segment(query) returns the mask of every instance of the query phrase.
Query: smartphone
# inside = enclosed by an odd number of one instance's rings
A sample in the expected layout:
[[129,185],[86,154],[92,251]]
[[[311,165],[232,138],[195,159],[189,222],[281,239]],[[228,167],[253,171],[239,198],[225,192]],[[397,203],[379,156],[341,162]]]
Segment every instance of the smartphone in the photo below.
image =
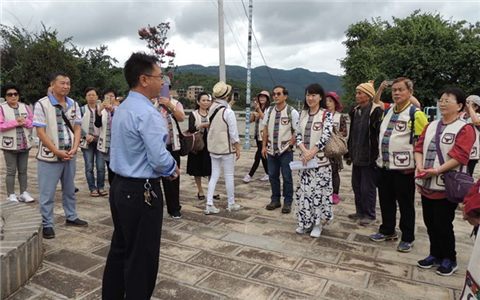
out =
[[238,88],[234,88],[233,91],[233,95],[235,103],[237,100],[238,102],[239,96],[239,90]]
[[160,97],[169,98],[170,98],[169,93],[169,86],[168,84],[164,84],[162,88],[160,93]]
[[420,178],[426,175],[427,174],[424,170],[424,172],[422,172],[416,175],[415,178]]
[[105,95],[105,101],[109,104],[111,104],[111,96],[109,95]]
[[386,81],[388,85],[388,86],[392,86],[394,81],[394,79],[387,79]]

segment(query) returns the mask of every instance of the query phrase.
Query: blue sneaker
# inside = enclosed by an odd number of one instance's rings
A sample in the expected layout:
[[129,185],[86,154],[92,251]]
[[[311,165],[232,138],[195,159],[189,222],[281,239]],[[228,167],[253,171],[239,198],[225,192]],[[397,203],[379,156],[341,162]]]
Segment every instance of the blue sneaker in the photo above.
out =
[[441,266],[439,266],[436,272],[438,274],[444,276],[449,276],[451,275],[458,270],[458,267],[456,261],[452,261],[446,258],[445,258],[442,263]]
[[370,236],[370,238],[371,240],[376,242],[389,241],[395,241],[398,239],[398,235],[395,233],[391,235],[385,235],[379,232],[379,233]]
[[411,251],[414,245],[414,241],[410,242],[401,241],[397,247],[397,251],[402,252],[403,252],[407,253]]
[[443,260],[435,257],[431,255],[428,256],[428,257],[422,260],[418,261],[417,266],[424,269],[429,269],[436,265],[438,266],[443,263],[442,262]]

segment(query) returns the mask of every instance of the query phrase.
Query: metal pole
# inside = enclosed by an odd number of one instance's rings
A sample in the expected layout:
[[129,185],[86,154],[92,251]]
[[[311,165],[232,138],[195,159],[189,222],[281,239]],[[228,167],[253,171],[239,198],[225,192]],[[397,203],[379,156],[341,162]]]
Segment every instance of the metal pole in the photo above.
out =
[[251,91],[251,58],[252,52],[251,54],[252,34],[252,20],[253,4],[253,0],[249,0],[249,19],[248,42],[247,66],[247,78],[246,101],[246,106],[245,129],[245,142],[244,149],[250,149],[250,124],[249,120],[250,116]]
[[223,4],[223,0],[218,0],[218,11],[219,33],[219,75],[220,81],[222,81],[226,83],[226,78],[225,59],[225,55],[224,34],[224,19]]

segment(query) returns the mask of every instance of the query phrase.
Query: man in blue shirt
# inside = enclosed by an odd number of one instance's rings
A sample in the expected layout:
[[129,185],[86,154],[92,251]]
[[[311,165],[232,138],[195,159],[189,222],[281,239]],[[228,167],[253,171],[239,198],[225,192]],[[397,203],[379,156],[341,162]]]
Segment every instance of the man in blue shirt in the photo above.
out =
[[116,109],[111,132],[110,167],[116,174],[110,192],[110,201],[114,230],[103,278],[102,299],[126,299],[145,300],[150,299],[154,289],[158,270],[161,232],[163,216],[163,201],[159,178],[166,177],[172,180],[178,176],[179,169],[174,159],[166,149],[167,129],[164,121],[149,99],[158,97],[163,84],[162,73],[156,57],[140,53],[134,53],[125,64],[124,71],[125,78],[130,88],[129,94],[125,101]]

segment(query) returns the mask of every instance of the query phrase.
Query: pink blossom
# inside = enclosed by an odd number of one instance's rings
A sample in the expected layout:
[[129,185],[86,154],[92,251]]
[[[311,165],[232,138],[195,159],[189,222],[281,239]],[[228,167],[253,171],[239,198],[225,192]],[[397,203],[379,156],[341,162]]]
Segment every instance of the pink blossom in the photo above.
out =
[[164,54],[164,49],[159,49],[158,48],[157,53],[161,55],[162,54]]
[[174,84],[177,85],[179,82],[177,79]]

